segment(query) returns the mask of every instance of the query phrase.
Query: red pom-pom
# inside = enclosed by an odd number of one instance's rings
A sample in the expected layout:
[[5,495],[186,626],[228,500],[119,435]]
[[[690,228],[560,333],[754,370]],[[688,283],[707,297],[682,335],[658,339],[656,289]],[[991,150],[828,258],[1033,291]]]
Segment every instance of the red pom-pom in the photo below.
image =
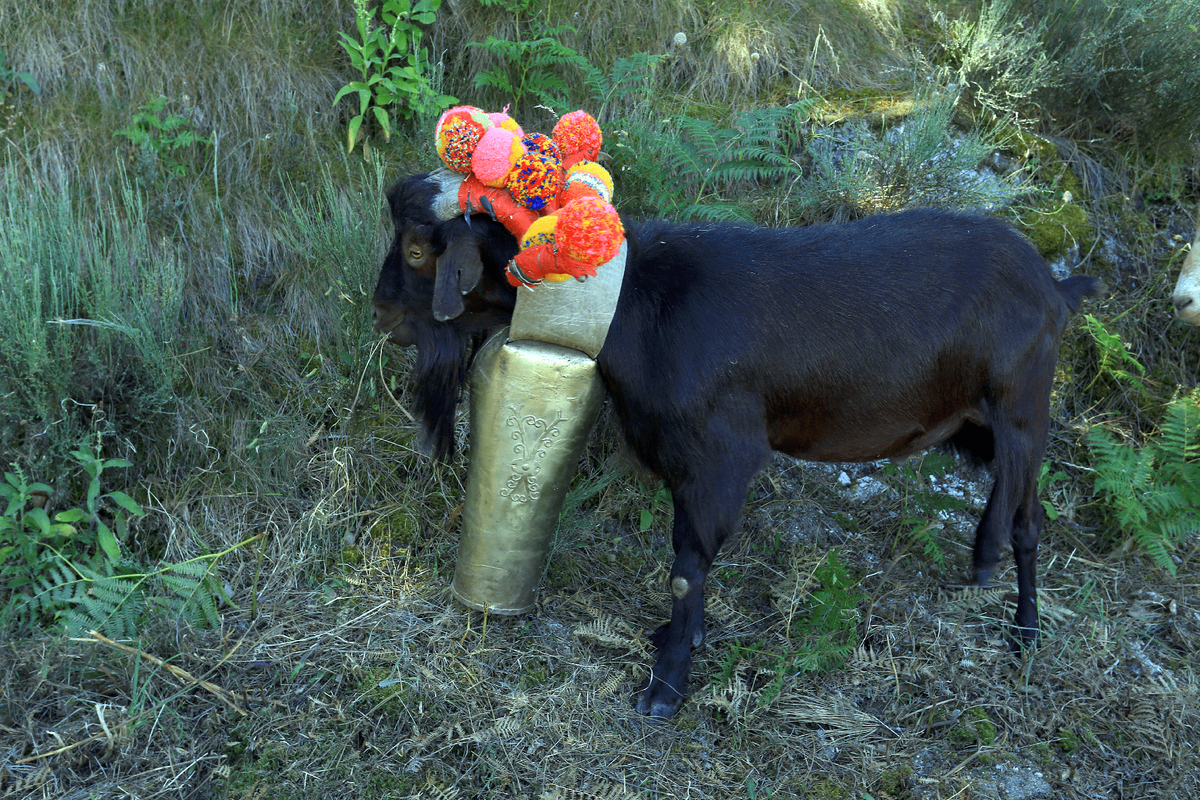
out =
[[601,129],[595,119],[585,111],[579,110],[567,114],[560,118],[553,131],[553,138],[563,152],[563,168],[567,169],[581,160],[597,160],[603,140]]

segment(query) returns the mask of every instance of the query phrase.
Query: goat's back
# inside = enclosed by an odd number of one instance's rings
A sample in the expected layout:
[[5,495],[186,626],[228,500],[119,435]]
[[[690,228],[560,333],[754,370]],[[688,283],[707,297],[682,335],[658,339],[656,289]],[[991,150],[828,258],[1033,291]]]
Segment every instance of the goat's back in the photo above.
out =
[[811,460],[862,460],[904,454],[942,441],[968,421],[985,425],[988,404],[1009,402],[1013,393],[1037,393],[1049,385],[1059,340],[1071,309],[1044,262],[1029,242],[1000,221],[930,209],[874,217],[847,224],[778,229],[722,224],[641,223],[631,227],[633,243],[619,307],[599,362],[620,414],[636,427],[645,419],[637,450],[656,449],[655,420],[709,418],[714,397],[762,420],[772,447]]

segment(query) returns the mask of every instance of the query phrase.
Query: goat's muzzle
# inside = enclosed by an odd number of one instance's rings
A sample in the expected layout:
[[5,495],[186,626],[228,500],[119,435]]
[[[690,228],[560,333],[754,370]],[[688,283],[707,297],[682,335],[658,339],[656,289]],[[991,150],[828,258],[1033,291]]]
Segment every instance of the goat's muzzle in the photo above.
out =
[[403,347],[412,346],[415,342],[415,336],[411,325],[406,319],[406,313],[386,304],[377,303],[373,304],[373,313],[374,329],[379,333],[388,334],[390,342]]
[[1200,324],[1200,305],[1190,293],[1179,293],[1174,295],[1172,301],[1176,315],[1179,319],[1192,324]]

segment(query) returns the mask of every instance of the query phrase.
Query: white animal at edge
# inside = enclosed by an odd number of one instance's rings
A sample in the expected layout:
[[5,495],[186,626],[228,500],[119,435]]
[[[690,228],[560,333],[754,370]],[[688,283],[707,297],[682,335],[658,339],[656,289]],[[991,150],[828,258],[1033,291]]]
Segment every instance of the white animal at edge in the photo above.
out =
[[1200,254],[1200,222],[1198,222],[1197,229],[1192,242],[1191,248],[1184,261],[1173,295],[1173,303],[1177,316],[1185,322],[1200,326]]

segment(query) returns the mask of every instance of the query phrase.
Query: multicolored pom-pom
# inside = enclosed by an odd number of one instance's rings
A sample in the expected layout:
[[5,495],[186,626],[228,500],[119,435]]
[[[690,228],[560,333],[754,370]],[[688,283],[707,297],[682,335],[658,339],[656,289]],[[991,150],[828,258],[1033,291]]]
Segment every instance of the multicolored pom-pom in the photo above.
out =
[[606,202],[611,203],[613,195],[613,184],[611,176],[607,170],[595,162],[583,161],[571,167],[567,172],[559,199],[560,203],[564,205],[580,197],[597,197]]
[[555,229],[557,249],[568,257],[593,266],[591,274],[595,274],[594,267],[604,264],[616,256],[624,239],[624,232],[620,217],[612,205],[598,198],[583,197],[562,207],[557,214],[558,220]]
[[484,133],[476,146],[471,158],[471,171],[488,187],[503,188],[509,172],[526,152],[519,136],[503,128],[493,127]]
[[435,140],[438,153],[448,168],[460,173],[468,173],[471,168],[471,157],[480,139],[493,125],[487,114],[480,109],[469,106],[459,106],[447,110],[439,119],[435,129]]
[[558,160],[552,156],[534,152],[527,152],[516,163],[507,176],[506,187],[516,201],[531,209],[537,211],[547,208],[563,188],[562,172]]
[[450,181],[439,195],[446,218],[458,211],[470,214],[487,213],[505,225],[520,241],[520,250],[509,266],[509,279],[515,286],[586,278],[617,255],[624,240],[623,223],[612,204],[613,182],[607,170],[594,163],[603,141],[600,127],[588,112],[576,111],[561,117],[551,138],[539,133],[526,134],[506,112],[488,113],[471,106],[458,106],[445,112],[436,125],[436,147],[447,167],[465,178],[442,172]]
[[561,164],[562,152],[557,143],[547,135],[539,132],[526,133],[522,140],[526,148],[530,152],[534,152],[553,157]]
[[595,119],[585,111],[579,110],[564,115],[556,122],[552,137],[562,150],[564,168],[568,168],[582,160],[597,161],[603,140],[601,129]]

